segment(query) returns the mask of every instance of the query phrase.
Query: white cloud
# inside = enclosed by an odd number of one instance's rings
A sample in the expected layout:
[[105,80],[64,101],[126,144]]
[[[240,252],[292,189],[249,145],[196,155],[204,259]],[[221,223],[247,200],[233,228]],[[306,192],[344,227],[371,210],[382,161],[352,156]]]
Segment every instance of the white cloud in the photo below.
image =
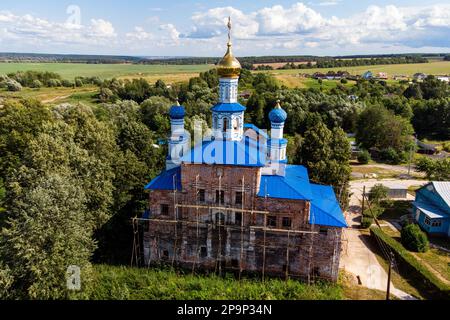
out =
[[154,38],[153,34],[146,31],[141,27],[137,26],[138,27],[135,27],[133,32],[126,33],[125,35],[127,39],[127,40],[136,41],[143,41],[147,40],[154,39]]

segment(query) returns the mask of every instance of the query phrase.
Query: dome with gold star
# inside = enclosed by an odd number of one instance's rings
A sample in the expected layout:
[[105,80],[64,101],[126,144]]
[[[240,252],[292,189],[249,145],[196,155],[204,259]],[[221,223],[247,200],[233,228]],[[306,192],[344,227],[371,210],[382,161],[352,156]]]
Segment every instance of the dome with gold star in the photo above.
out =
[[228,36],[228,45],[227,43],[228,48],[226,54],[218,64],[217,66],[218,76],[225,78],[238,78],[240,74],[242,68],[240,63],[232,53],[231,32],[231,19],[229,19],[228,26],[229,31]]

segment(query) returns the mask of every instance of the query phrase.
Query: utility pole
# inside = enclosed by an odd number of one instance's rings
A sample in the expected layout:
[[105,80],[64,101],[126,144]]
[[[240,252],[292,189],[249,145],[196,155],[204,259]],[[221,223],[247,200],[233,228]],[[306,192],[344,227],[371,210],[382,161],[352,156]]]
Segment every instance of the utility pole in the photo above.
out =
[[386,300],[390,300],[390,291],[391,275],[391,271],[393,266],[394,258],[392,252],[390,252],[389,263],[388,276],[387,285]]
[[413,152],[414,149],[416,144],[417,144],[417,137],[418,136],[414,135],[414,145],[411,145],[409,156],[408,173],[408,175],[410,175],[411,169],[412,160]]
[[362,217],[364,216],[365,204],[365,192],[366,188],[364,184],[363,189],[362,203],[362,207],[361,211]]

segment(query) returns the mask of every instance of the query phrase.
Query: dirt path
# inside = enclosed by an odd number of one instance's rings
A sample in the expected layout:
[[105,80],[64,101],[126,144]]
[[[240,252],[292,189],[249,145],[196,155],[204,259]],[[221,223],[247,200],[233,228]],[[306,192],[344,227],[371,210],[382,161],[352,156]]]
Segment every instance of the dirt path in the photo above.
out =
[[409,252],[419,261],[432,273],[440,280],[444,283],[448,285],[450,285],[450,281],[443,277],[439,271],[435,269],[425,260],[419,257],[416,253],[412,252]]
[[56,101],[65,99],[70,97],[73,94],[68,94],[70,95],[58,96],[57,97],[50,99],[42,100],[41,102],[45,104],[48,103],[52,103]]

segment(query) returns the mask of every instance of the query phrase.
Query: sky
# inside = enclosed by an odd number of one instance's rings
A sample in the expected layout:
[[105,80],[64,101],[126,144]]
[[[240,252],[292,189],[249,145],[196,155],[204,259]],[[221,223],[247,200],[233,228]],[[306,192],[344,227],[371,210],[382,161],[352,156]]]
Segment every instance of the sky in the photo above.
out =
[[100,54],[146,56],[222,56],[226,48],[227,36],[227,18],[231,15],[233,28],[232,32],[234,52],[238,56],[289,55],[333,55],[378,54],[421,52],[450,52],[450,0],[393,0],[389,1],[347,0],[308,0],[300,1],[278,0],[239,1],[231,0],[225,1],[173,0],[169,1],[139,0],[120,1],[116,0],[19,0],[0,0],[0,52],[10,52],[76,54]]

